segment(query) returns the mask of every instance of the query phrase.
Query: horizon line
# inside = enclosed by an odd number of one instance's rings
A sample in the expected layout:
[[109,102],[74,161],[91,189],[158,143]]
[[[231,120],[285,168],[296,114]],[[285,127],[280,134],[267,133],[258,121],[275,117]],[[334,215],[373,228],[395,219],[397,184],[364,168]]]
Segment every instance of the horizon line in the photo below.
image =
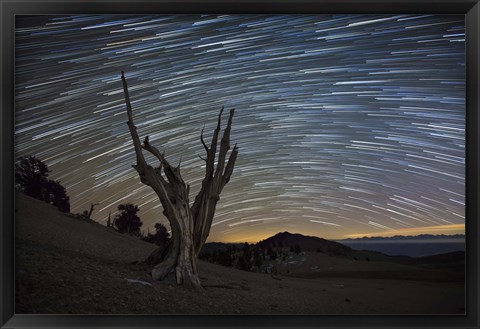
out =
[[219,240],[213,241],[208,241],[208,243],[257,243],[284,232],[292,234],[298,234],[306,236],[311,236],[332,241],[360,238],[388,238],[396,236],[412,237],[413,238],[422,235],[432,235],[436,236],[445,235],[465,235],[465,224],[449,224],[451,225],[430,226],[388,231],[365,233],[349,234],[339,238],[327,238],[315,235],[298,232],[280,231],[271,235],[266,234],[261,238],[257,237],[252,239],[246,238],[236,239],[229,241],[223,241]]

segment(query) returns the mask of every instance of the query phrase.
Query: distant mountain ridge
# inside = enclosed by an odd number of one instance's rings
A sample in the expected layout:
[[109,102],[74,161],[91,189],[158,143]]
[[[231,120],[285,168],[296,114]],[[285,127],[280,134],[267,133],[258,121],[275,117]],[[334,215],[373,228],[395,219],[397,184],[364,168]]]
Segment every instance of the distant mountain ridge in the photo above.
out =
[[337,240],[337,242],[344,244],[356,250],[364,250],[377,251],[392,256],[397,256],[401,255],[413,257],[422,257],[448,253],[465,251],[465,235],[460,234],[452,235],[438,235],[424,234],[415,236],[401,236],[401,235],[390,237],[367,237],[352,239]]
[[[405,236],[399,235],[391,237],[370,237],[354,238],[339,240],[329,240],[314,236],[306,236],[298,233],[282,232],[274,235],[266,239],[250,245],[256,247],[266,248],[279,246],[295,248],[297,245],[300,250],[305,251],[321,252],[333,257],[347,257],[366,258],[378,260],[384,260],[389,259],[393,256],[398,257],[424,257],[442,254],[461,252],[465,252],[465,235],[460,234],[452,235],[439,235],[425,234],[414,236]],[[235,247],[240,248],[246,243],[229,243],[211,242],[205,244],[200,253],[210,252],[227,249],[227,247]]]
[[[313,236],[306,236],[298,233],[282,232],[263,240],[259,241],[260,242],[250,244],[251,246],[258,247],[265,249],[269,247],[276,247],[280,246],[284,247],[293,248],[297,247],[302,251],[315,251],[324,253],[330,256],[347,256],[353,252],[352,248],[335,241],[325,239]],[[229,247],[235,247],[240,248],[246,243],[234,243],[210,242],[204,245],[201,253],[210,252],[217,250],[223,250]]]
[[334,240],[341,243],[342,242],[351,241],[356,242],[365,241],[391,241],[398,240],[402,241],[407,240],[430,240],[437,241],[435,240],[454,239],[465,239],[465,234],[446,235],[442,234],[440,235],[424,234],[419,235],[413,235],[415,236],[410,235],[404,236],[406,235],[397,235],[390,237],[382,237],[376,236],[372,237],[350,238],[338,240]]
[[352,252],[352,248],[335,241],[325,239],[313,236],[306,236],[298,233],[282,232],[258,242],[257,245],[268,247],[278,246],[279,244],[292,247],[299,246],[302,251],[315,251],[324,253],[330,256],[346,256]]

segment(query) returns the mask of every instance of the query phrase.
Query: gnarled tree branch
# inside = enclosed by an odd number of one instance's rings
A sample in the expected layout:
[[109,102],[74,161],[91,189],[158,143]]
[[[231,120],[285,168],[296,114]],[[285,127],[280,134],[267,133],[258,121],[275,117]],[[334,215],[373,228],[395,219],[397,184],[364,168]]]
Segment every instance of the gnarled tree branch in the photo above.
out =
[[[225,185],[229,180],[232,173],[238,150],[236,144],[231,153],[228,161],[225,165],[227,154],[230,148],[230,134],[234,109],[231,110],[226,127],[220,142],[217,165],[215,166],[223,107],[218,116],[217,123],[209,148],[203,138],[204,127],[199,137],[206,152],[206,158],[199,157],[206,162],[206,169],[200,192],[196,197],[193,205],[189,208],[189,198],[190,186],[183,181],[180,171],[181,160],[178,167],[171,166],[163,154],[151,144],[147,135],[142,146],[134,123],[126,79],[122,71],[122,80],[127,110],[128,124],[135,150],[137,162],[134,166],[138,173],[142,182],[152,188],[158,196],[172,230],[172,238],[169,245],[152,253],[145,263],[155,265],[151,273],[154,279],[161,280],[170,273],[175,273],[178,284],[183,284],[197,288],[201,288],[196,263],[198,253],[208,237],[219,195]],[[159,166],[154,168],[146,163],[142,149],[146,150],[159,160]],[[162,176],[162,171],[166,178]]]
[[123,71],[121,77],[123,86],[125,99],[127,110],[128,122],[127,122],[131,135],[135,150],[137,161],[137,165],[141,170],[145,168],[146,164],[141,148],[140,140],[137,133],[136,128],[133,122],[132,110],[129,96],[127,83]]
[[194,233],[197,253],[199,252],[208,237],[213,219],[217,203],[220,197],[221,192],[230,179],[238,152],[236,144],[232,151],[226,166],[225,165],[226,156],[230,148],[230,137],[232,121],[234,113],[234,109],[230,110],[228,121],[222,137],[218,156],[217,167],[215,168],[214,162],[216,155],[217,144],[223,110],[222,108],[219,115],[216,129],[212,138],[211,146],[207,153],[206,170],[201,189],[197,195],[194,203],[191,208],[195,220],[194,222],[195,226]]

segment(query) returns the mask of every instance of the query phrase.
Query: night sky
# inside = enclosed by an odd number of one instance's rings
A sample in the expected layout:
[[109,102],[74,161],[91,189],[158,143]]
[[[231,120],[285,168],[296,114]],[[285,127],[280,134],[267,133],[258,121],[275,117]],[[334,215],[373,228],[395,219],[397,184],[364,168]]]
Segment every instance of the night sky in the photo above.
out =
[[[279,232],[288,231],[334,239],[375,235],[464,233],[465,218],[465,63],[464,16],[396,15],[273,15],[93,16],[16,16],[16,65],[15,144],[16,156],[35,155],[49,165],[51,179],[60,180],[67,190],[74,214],[88,209],[91,202],[99,204],[91,217],[105,225],[110,211],[114,217],[118,204],[129,202],[139,205],[145,233],[157,222],[167,223],[156,195],[149,187],[141,184],[137,173],[131,166],[136,160],[129,132],[120,73],[124,70],[129,86],[135,123],[141,139],[149,134],[151,143],[163,151],[172,165],[180,163],[183,179],[190,184],[192,203],[204,176],[204,151],[199,138],[203,126],[208,144],[221,108],[236,108],[230,141],[238,144],[239,152],[234,172],[218,203],[209,241],[257,241]],[[146,156],[153,166],[158,164],[152,157]]]

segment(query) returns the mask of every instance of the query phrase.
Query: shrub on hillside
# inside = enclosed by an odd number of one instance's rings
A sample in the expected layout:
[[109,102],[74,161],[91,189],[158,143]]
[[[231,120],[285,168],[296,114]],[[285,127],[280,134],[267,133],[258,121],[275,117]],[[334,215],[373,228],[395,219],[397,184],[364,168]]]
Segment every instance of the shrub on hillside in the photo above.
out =
[[66,193],[66,189],[60,183],[60,181],[49,180],[48,177],[49,170],[47,165],[34,156],[23,156],[15,166],[15,176],[16,186],[27,195],[53,205],[63,212],[70,213],[70,207],[69,198]]
[[117,208],[120,212],[115,216],[113,224],[116,229],[121,233],[140,234],[140,228],[143,224],[137,214],[139,210],[138,206],[128,203],[126,204],[120,204]]
[[153,243],[159,246],[165,245],[168,241],[169,237],[169,234],[166,227],[163,224],[159,223],[155,223],[154,228],[155,226],[155,231],[156,230],[154,234],[148,233],[147,236],[143,237],[142,240],[152,243]]

